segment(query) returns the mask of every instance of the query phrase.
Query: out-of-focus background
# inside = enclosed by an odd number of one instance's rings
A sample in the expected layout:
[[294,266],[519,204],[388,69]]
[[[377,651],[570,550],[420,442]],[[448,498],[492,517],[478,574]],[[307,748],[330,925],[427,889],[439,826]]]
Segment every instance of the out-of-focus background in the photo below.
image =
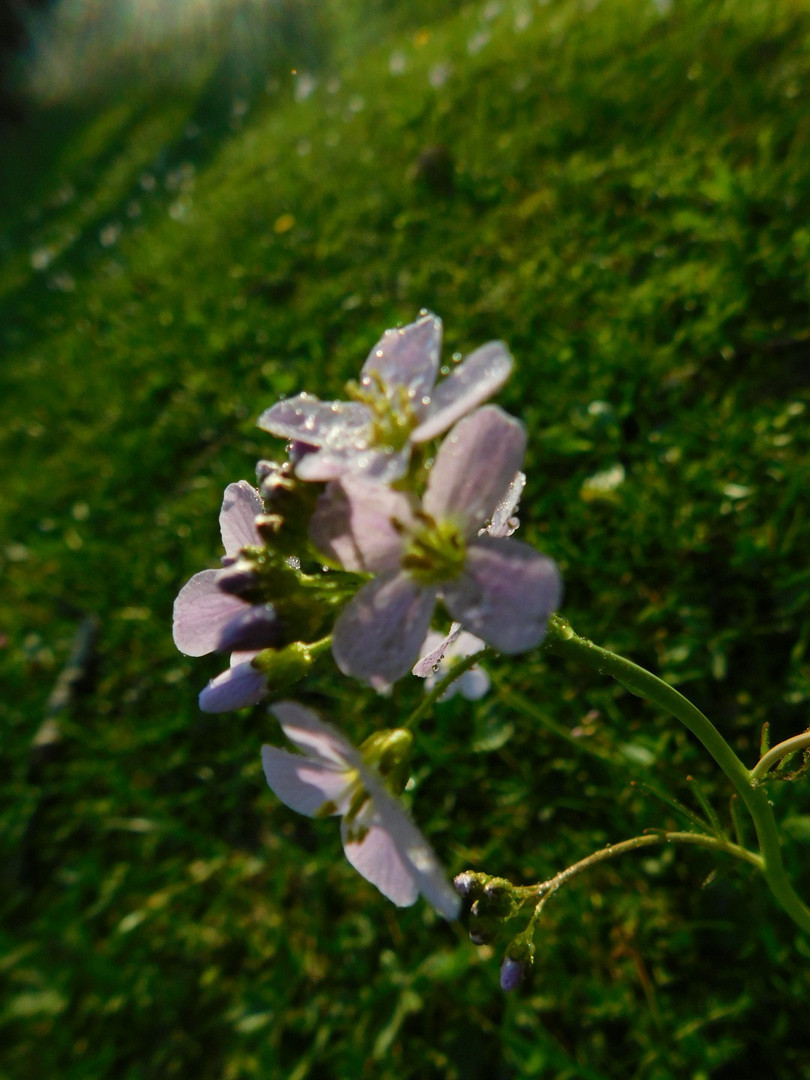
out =
[[[337,398],[383,330],[429,307],[444,318],[446,360],[497,336],[510,343],[518,369],[498,400],[527,424],[530,442],[521,536],[559,560],[566,582],[565,612],[580,632],[661,672],[695,700],[751,764],[766,720],[776,740],[806,729],[810,694],[810,434],[810,10],[795,0],[497,0],[480,3],[373,0],[58,0],[51,2],[0,5],[3,69],[0,114],[0,793],[0,1075],[4,1079],[279,1078],[669,1080],[803,1075],[810,1050],[807,1017],[809,945],[747,872],[696,850],[660,848],[603,865],[559,893],[544,911],[533,977],[510,997],[496,987],[505,937],[479,949],[422,903],[400,912],[355,874],[342,856],[336,823],[305,821],[280,805],[263,783],[258,747],[281,737],[264,707],[216,717],[199,713],[195,695],[222,664],[178,655],[170,636],[172,599],[190,574],[218,562],[221,490],[283,448],[253,426],[264,407],[298,389]],[[706,799],[729,829],[729,789],[683,730],[622,689],[539,654],[488,662],[494,688],[483,701],[442,703],[420,732],[414,760],[413,812],[452,874],[471,867],[529,884],[644,828],[685,827],[677,809],[650,793],[647,782],[699,814]],[[407,679],[382,699],[324,671],[300,690],[360,740],[418,703],[422,685]],[[809,895],[810,798],[804,780],[772,788],[796,885]]]

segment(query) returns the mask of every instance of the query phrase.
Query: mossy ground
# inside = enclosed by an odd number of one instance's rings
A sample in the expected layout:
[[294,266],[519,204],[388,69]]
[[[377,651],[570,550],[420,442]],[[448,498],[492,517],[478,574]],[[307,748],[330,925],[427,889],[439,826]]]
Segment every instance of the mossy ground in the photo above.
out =
[[[518,369],[499,400],[527,424],[531,444],[520,535],[560,561],[566,584],[565,613],[578,631],[665,674],[709,714],[750,764],[765,720],[780,739],[806,728],[810,695],[810,456],[810,99],[810,12],[788,0],[675,0],[668,14],[638,0],[464,5],[441,20],[381,4],[334,13],[334,41],[320,52],[314,90],[290,74],[234,112],[195,92],[119,97],[82,110],[51,106],[5,137],[0,280],[0,408],[3,722],[1,818],[4,1077],[383,1078],[724,1078],[802,1075],[810,1048],[806,1017],[809,947],[750,874],[693,849],[664,850],[605,865],[562,892],[545,910],[533,979],[509,998],[496,988],[500,947],[477,949],[423,905],[396,911],[343,860],[335,823],[301,820],[275,801],[262,779],[258,746],[279,736],[264,707],[223,717],[199,714],[195,695],[219,664],[181,657],[170,640],[171,604],[181,583],[218,557],[217,516],[222,488],[278,449],[253,421],[282,392],[338,396],[384,328],[429,307],[444,318],[447,357],[498,336],[510,343]],[[491,662],[495,691],[474,706],[455,698],[421,727],[415,757],[414,813],[452,872],[479,868],[526,883],[546,877],[605,843],[681,822],[642,786],[647,779],[697,810],[696,785],[727,822],[729,789],[683,730],[622,690],[540,654]],[[387,700],[321,672],[303,690],[358,739],[403,717],[422,689],[405,680]],[[100,619],[95,661],[49,755],[30,749],[81,618]],[[773,790],[778,817],[792,822],[788,861],[807,895],[807,787],[801,782]]]

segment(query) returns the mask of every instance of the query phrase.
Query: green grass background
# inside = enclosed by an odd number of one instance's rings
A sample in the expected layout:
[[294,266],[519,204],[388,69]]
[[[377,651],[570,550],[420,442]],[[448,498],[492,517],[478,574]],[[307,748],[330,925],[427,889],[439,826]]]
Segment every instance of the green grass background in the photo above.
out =
[[[170,635],[172,598],[191,573],[217,563],[220,492],[280,447],[253,422],[283,392],[338,396],[383,330],[429,306],[445,320],[445,356],[503,337],[518,363],[499,401],[528,425],[530,444],[520,535],[560,561],[566,584],[564,611],[578,631],[663,673],[707,712],[750,765],[766,720],[780,739],[806,728],[810,693],[810,433],[810,10],[800,0],[675,0],[668,12],[642,0],[514,0],[433,7],[376,2],[319,7],[318,20],[277,59],[269,91],[244,96],[244,111],[213,78],[151,94],[137,83],[78,105],[50,104],[4,135],[0,199],[0,512],[2,735],[0,746],[0,1078],[381,1078],[655,1080],[805,1075],[810,1056],[808,942],[776,908],[757,879],[696,849],[660,849],[603,865],[564,890],[545,908],[532,980],[510,997],[496,987],[503,940],[478,950],[424,905],[397,911],[345,863],[334,823],[296,818],[264,786],[258,747],[280,736],[265,707],[214,717],[199,713],[195,695],[222,664],[179,656]],[[606,843],[681,821],[641,786],[647,779],[697,810],[696,785],[727,824],[729,789],[685,731],[620,688],[540,654],[489,662],[495,689],[482,702],[442,704],[421,728],[414,759],[413,811],[451,872],[479,868],[526,884],[547,877]],[[421,686],[407,679],[385,700],[319,670],[301,691],[358,739],[401,718],[420,700]],[[99,618],[97,657],[48,754],[31,749],[82,616]],[[772,789],[796,886],[809,896],[807,782]],[[429,147],[442,147],[452,180],[423,167]]]

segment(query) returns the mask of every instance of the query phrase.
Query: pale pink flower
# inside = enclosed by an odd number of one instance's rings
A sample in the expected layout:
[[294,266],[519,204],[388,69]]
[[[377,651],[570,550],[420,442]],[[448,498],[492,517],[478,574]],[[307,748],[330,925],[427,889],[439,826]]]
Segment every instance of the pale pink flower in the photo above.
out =
[[412,906],[420,893],[444,918],[455,919],[461,904],[433,851],[399,801],[389,792],[384,778],[342,734],[306,707],[290,701],[276,704],[271,709],[289,740],[303,753],[296,754],[270,746],[262,747],[262,761],[267,782],[279,799],[292,809],[311,817],[341,816],[341,839],[346,856],[356,870],[397,906]]
[[363,586],[338,617],[333,634],[333,654],[340,669],[379,688],[392,683],[411,668],[425,639],[437,599],[441,599],[453,619],[501,653],[518,653],[535,647],[544,637],[547,620],[561,600],[561,582],[556,563],[516,539],[481,533],[516,476],[526,447],[523,426],[495,406],[484,407],[458,423],[439,448],[420,506],[406,494],[354,476],[330,483],[310,523],[310,538],[322,552],[350,571],[375,573],[377,578]]
[[244,480],[226,487],[220,514],[220,529],[225,553],[221,568],[203,571],[193,576],[181,590],[175,601],[173,613],[173,638],[178,649],[187,655],[201,656],[213,651],[234,649],[229,668],[210,682],[200,695],[200,708],[210,712],[228,711],[257,703],[268,694],[265,677],[250,663],[260,649],[277,643],[279,631],[274,612],[271,605],[252,605],[224,591],[222,587],[242,548],[264,545],[255,525],[255,519],[264,509],[260,493]]
[[[472,656],[485,648],[485,643],[474,635],[464,631],[460,623],[453,623],[447,636],[431,630],[422,646],[423,654],[413,669],[413,674],[425,679],[425,691],[429,693],[437,683],[451,672],[456,662]],[[445,701],[458,694],[469,700],[480,700],[490,688],[490,679],[486,672],[476,664],[461,674],[445,691],[438,700]]]
[[442,324],[437,316],[427,313],[408,326],[387,330],[365,361],[352,401],[323,402],[306,392],[277,403],[262,414],[257,424],[263,429],[294,444],[297,476],[307,480],[324,481],[351,474],[388,483],[403,475],[408,467],[412,444],[425,442],[439,435],[497,391],[511,373],[512,361],[504,343],[493,341],[478,348],[436,385],[439,372]]

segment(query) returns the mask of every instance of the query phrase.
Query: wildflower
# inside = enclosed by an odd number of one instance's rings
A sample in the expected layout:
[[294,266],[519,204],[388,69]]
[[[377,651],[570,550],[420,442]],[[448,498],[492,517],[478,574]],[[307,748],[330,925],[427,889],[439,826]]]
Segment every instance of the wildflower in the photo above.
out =
[[313,544],[348,570],[375,573],[377,578],[363,586],[338,617],[333,634],[333,654],[340,669],[379,688],[396,680],[412,666],[425,639],[437,599],[441,598],[451,617],[495,649],[510,654],[531,649],[544,638],[547,619],[561,600],[561,580],[555,563],[518,540],[479,533],[515,477],[524,452],[526,437],[522,425],[495,406],[486,406],[458,423],[439,448],[420,507],[405,494],[360,478],[346,477],[327,486],[309,526]]
[[256,516],[264,511],[259,492],[244,480],[226,487],[220,515],[220,529],[225,552],[220,569],[202,571],[191,578],[181,590],[175,601],[173,615],[173,638],[178,649],[187,655],[200,656],[216,650],[233,650],[230,667],[210,682],[200,695],[200,706],[204,711],[217,712],[240,708],[257,702],[267,695],[266,678],[251,663],[259,650],[276,642],[278,637],[278,625],[271,605],[252,605],[225,590],[234,574],[239,553],[243,548],[264,544],[255,526]]
[[351,401],[323,402],[306,392],[277,403],[262,414],[257,425],[272,434],[293,441],[297,476],[312,481],[332,480],[349,473],[389,483],[407,472],[412,443],[422,443],[447,431],[454,423],[488,398],[503,384],[511,371],[512,360],[504,344],[495,340],[477,349],[436,386],[443,324],[437,316],[427,313],[405,327],[387,330],[367,358],[357,382],[347,387]]
[[[464,631],[460,623],[453,623],[449,634],[445,636],[433,630],[429,633],[423,645],[424,653],[413,669],[413,674],[425,678],[425,691],[430,692],[439,680],[449,674],[455,663],[483,650],[486,644],[474,635]],[[446,701],[457,693],[468,700],[478,700],[486,694],[490,686],[489,676],[479,666],[475,665],[461,674],[448,688],[438,700]]]
[[[460,623],[454,622],[445,637],[432,630],[424,641],[422,655],[412,669],[412,674],[425,679],[425,690],[429,693],[439,678],[449,673],[454,659],[463,659],[483,649],[485,644],[482,640],[465,631]],[[511,536],[518,529],[519,521],[515,514],[526,480],[524,472],[518,472],[511,481],[507,490],[495,509],[489,522],[479,531],[479,535],[487,534],[497,537]],[[449,687],[440,700],[444,701],[458,693],[469,700],[477,700],[485,695],[491,684],[488,675],[476,665],[464,673]]]
[[271,707],[286,736],[302,751],[300,755],[269,746],[262,747],[263,767],[268,784],[281,801],[294,810],[311,817],[341,816],[341,837],[346,856],[354,868],[397,906],[413,905],[420,893],[447,919],[457,918],[460,903],[435,855],[398,800],[390,793],[388,785],[400,778],[404,752],[410,747],[411,736],[403,730],[377,733],[357,750],[334,728],[305,707],[288,700]]

